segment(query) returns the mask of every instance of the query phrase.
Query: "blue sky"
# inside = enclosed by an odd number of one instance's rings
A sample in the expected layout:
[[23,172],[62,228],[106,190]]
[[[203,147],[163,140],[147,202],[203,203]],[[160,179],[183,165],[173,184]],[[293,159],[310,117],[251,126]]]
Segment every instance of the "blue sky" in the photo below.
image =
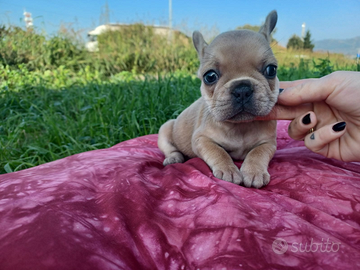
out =
[[[306,22],[306,29],[311,31],[313,40],[330,39],[345,39],[360,36],[360,24],[359,20],[360,0],[348,0],[344,1],[336,0],[301,0],[296,1],[258,0],[247,1],[235,0],[172,0],[173,12],[173,27],[190,33],[194,30],[202,30],[210,35],[214,30],[221,32],[234,29],[245,24],[259,25],[264,21],[267,14],[275,8],[278,12],[278,22],[275,37],[282,45],[286,45],[289,38],[294,34],[301,35],[301,24]],[[72,25],[76,30],[80,30],[84,33],[99,25],[103,7],[106,1],[102,0],[74,0],[0,0],[0,24],[14,24],[23,26],[25,22],[22,21],[24,9],[32,13],[36,27],[53,35],[59,28],[61,24]],[[147,24],[168,25],[168,12],[169,0],[108,0],[110,22],[127,23],[142,22]]]

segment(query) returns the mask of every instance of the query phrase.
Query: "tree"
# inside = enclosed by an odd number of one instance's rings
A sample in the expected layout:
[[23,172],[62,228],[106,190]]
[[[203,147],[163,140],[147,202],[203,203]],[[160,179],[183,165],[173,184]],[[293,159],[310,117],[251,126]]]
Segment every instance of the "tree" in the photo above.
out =
[[289,40],[287,44],[287,48],[290,49],[300,50],[301,49],[313,51],[314,45],[311,40],[311,34],[309,30],[308,30],[303,40],[298,36],[294,34]]
[[296,50],[303,49],[304,45],[304,43],[300,37],[294,34],[289,40],[286,47],[288,48],[286,49],[294,49]]
[[244,29],[251,30],[257,32],[260,30],[260,26],[255,25],[245,24],[244,26],[240,26],[235,29],[239,30]]
[[[255,25],[245,24],[244,26],[240,26],[235,29],[238,30],[244,29],[248,30],[251,30],[257,32],[259,32],[260,28],[260,26]],[[273,37],[274,34],[276,33],[277,29],[276,27],[272,32],[271,35],[271,42],[277,42]]]
[[312,44],[310,31],[308,30],[306,33],[306,34],[304,38],[303,45],[303,49],[313,51],[314,45],[315,44]]

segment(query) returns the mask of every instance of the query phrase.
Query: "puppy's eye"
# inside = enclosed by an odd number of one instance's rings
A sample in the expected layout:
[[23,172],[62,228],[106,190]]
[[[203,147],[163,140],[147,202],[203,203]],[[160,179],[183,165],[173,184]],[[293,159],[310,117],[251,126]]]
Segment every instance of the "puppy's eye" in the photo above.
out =
[[269,79],[272,79],[276,77],[277,71],[277,67],[274,65],[269,65],[265,68],[264,72],[264,76]]
[[206,72],[203,77],[205,84],[210,85],[211,85],[217,82],[219,78],[219,75],[213,70],[209,70],[211,71]]

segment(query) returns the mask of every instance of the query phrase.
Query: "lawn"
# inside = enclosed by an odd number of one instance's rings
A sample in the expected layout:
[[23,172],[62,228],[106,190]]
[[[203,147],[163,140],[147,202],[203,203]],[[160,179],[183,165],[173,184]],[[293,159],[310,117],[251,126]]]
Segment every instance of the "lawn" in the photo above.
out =
[[[137,40],[111,40],[103,44],[115,44],[119,47],[119,42],[132,42],[125,46],[126,52],[119,51],[115,45],[105,47],[102,53],[90,54],[66,37],[56,36],[50,39],[35,33],[24,32],[20,29],[6,29],[0,27],[3,34],[0,38],[0,174],[17,171],[86,151],[110,147],[125,140],[149,134],[157,133],[159,128],[166,120],[177,117],[182,111],[200,96],[200,81],[195,75],[198,64],[195,51],[190,44],[180,43],[171,45],[165,50],[156,38],[140,36]],[[321,77],[335,70],[360,70],[355,64],[355,60],[337,56],[320,54],[303,56],[305,52],[290,52],[274,47],[275,54],[279,61],[278,76],[280,80],[293,80],[312,77]],[[301,55],[298,59],[293,61],[295,55]],[[147,39],[153,42],[142,42]]]
[[69,79],[68,83],[55,87],[56,83],[44,80],[37,83],[28,82],[25,76],[16,83],[11,84],[3,83],[0,92],[0,173],[16,171],[85,151],[109,147],[122,141],[148,134],[157,133],[160,126],[167,120],[175,117],[186,107],[199,97],[200,80],[189,75],[173,74],[157,78],[150,76],[141,79],[117,77],[102,81],[80,78]]

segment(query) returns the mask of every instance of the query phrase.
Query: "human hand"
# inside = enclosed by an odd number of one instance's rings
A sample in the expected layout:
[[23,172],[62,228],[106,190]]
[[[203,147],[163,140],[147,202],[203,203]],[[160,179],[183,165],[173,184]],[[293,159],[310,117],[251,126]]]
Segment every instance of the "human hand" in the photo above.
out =
[[[272,119],[279,119],[292,120],[289,126],[289,136],[297,140],[304,140],[305,146],[314,152],[318,153],[326,157],[333,158],[344,161],[360,161],[360,72],[340,71],[328,75],[319,79],[308,79],[291,82],[281,82],[279,87],[285,89],[279,96],[278,102],[271,114],[268,117]],[[315,132],[308,132],[314,127]]]

